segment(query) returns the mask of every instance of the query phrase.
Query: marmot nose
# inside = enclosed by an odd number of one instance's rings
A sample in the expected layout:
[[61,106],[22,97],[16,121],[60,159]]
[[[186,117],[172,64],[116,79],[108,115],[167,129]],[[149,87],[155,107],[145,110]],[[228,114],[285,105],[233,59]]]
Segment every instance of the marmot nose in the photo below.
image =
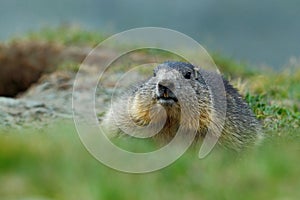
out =
[[163,80],[159,82],[158,81],[157,88],[158,96],[167,98],[170,97],[175,97],[175,96],[172,91],[175,88],[174,83],[167,80]]
[[168,80],[162,80],[158,82],[158,87],[165,88],[166,88],[170,90],[174,90],[175,87],[173,82],[172,82]]

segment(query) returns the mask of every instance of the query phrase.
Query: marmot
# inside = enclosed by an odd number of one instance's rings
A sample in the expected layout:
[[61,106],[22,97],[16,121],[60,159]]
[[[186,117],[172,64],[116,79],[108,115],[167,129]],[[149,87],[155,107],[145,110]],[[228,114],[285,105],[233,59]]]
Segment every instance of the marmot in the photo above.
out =
[[[200,69],[189,63],[172,61],[167,61],[157,66],[152,77],[141,83],[137,84],[128,90],[113,103],[111,109],[104,117],[102,124],[106,131],[113,135],[126,133],[132,135],[143,137],[151,134],[152,138],[164,142],[169,142],[175,135],[180,125],[187,129],[196,128],[196,132],[195,141],[203,138],[206,134],[210,123],[215,124],[217,128],[219,122],[218,111],[213,105],[211,92],[205,81],[206,74],[211,77],[218,76],[223,81],[225,94],[224,98],[226,102],[226,111],[224,117],[224,121],[218,143],[222,146],[238,151],[257,143],[263,136],[260,123],[256,118],[252,111],[235,88],[217,72],[208,72],[208,70]],[[188,116],[181,115],[181,107],[180,103],[185,103],[188,107],[189,111],[186,113],[191,113],[191,119],[186,119],[184,123],[182,118],[188,118]],[[145,132],[145,127],[152,129],[154,133]],[[188,90],[187,84],[191,88],[192,92]],[[191,123],[198,122],[196,127]],[[174,94],[180,94],[180,98]],[[218,114],[212,115],[213,111]],[[193,105],[190,104],[193,100]]]

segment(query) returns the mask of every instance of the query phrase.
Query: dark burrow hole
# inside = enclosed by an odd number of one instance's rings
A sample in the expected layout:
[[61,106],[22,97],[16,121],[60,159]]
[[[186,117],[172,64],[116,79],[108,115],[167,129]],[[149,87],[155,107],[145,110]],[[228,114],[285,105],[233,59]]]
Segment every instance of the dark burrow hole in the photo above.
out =
[[38,81],[42,74],[48,72],[52,71],[54,67],[58,60],[57,58],[60,52],[60,48],[50,44],[41,43],[25,42],[15,42],[8,44],[0,44],[0,96],[11,97],[15,97],[19,94],[25,91],[34,83]]
[[16,41],[10,43],[0,44],[0,96],[9,97],[15,97],[24,92],[33,84],[37,82],[43,74],[53,72],[57,67],[60,64],[67,61],[74,61],[81,62],[86,55],[75,51],[67,51],[65,47],[47,42],[21,41]]

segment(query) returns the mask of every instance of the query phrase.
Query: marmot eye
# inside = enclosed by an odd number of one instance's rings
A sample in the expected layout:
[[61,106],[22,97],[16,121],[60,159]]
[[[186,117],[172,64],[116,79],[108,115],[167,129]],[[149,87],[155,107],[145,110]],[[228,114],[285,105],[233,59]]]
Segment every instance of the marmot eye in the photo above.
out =
[[184,76],[185,79],[190,79],[191,77],[191,72],[187,72]]

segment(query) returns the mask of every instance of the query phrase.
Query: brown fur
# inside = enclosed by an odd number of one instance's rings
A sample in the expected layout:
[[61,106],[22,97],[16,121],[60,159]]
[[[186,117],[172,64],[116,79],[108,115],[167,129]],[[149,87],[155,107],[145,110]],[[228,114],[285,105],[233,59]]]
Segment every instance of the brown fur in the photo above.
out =
[[[224,79],[224,85],[226,94],[227,106],[224,125],[219,121],[220,111],[213,106],[211,94],[208,87],[203,80],[194,77],[200,77],[199,71],[189,64],[176,62],[167,62],[157,67],[155,71],[157,76],[151,78],[142,84],[135,87],[114,104],[112,108],[113,112],[110,111],[104,119],[103,124],[110,132],[117,131],[122,134],[118,128],[119,126],[129,128],[128,130],[134,130],[136,125],[142,127],[146,127],[152,123],[157,126],[165,120],[161,129],[153,138],[159,141],[168,142],[175,136],[180,125],[187,130],[197,130],[196,139],[197,140],[206,136],[208,129],[212,127],[212,134],[215,136],[219,129],[221,133],[218,143],[235,150],[239,150],[254,144],[263,136],[260,124],[255,117],[249,107],[235,89]],[[176,91],[183,101],[174,103],[171,106],[163,105],[157,100],[158,86],[162,82],[173,82],[178,84]],[[186,81],[184,77],[186,70],[192,74]],[[160,106],[160,109],[153,111],[150,110],[156,106]],[[114,113],[116,124],[112,120],[112,113]],[[209,74],[209,76],[220,76],[216,74]],[[181,107],[187,109],[186,111],[181,111]],[[190,85],[193,91],[189,91]],[[127,114],[131,115],[128,118]],[[196,103],[194,101],[196,96]],[[192,116],[198,116],[197,118]]]

